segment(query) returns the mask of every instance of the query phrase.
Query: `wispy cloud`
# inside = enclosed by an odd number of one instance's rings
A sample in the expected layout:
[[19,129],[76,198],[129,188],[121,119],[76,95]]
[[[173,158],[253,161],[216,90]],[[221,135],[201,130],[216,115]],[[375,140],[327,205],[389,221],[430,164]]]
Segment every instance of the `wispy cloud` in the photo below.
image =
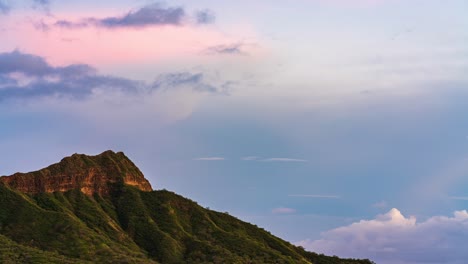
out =
[[34,3],[41,5],[49,5],[50,3],[50,1],[48,0],[33,0]]
[[247,54],[243,49],[244,44],[240,43],[234,43],[230,44],[218,45],[212,46],[207,48],[203,53],[209,55],[214,55],[218,54],[227,55],[247,55]]
[[222,161],[226,159],[223,157],[199,157],[201,158],[196,158],[193,160],[202,161]]
[[[172,73],[161,76],[153,83],[153,87],[157,88],[160,87],[168,87],[198,84],[192,87],[195,91],[206,92],[218,92],[220,88],[214,86],[204,81],[204,76],[202,73],[198,73],[194,74],[186,72],[179,72],[177,73]],[[230,85],[226,84],[221,86],[224,93],[228,93],[227,88]]]
[[314,198],[331,199],[340,199],[341,197],[342,196],[334,195],[330,195],[312,194],[290,194],[289,197],[297,197]]
[[272,213],[277,214],[291,214],[296,213],[297,210],[292,208],[282,207],[277,207],[279,208],[274,208],[272,211]]
[[269,162],[308,162],[308,161],[303,159],[289,158],[266,158],[268,159],[263,159],[260,161]]
[[199,24],[210,24],[215,22],[216,17],[213,11],[208,9],[204,9],[206,10],[197,11],[195,15],[196,21]]
[[33,0],[34,5],[33,6],[34,9],[41,9],[47,12],[48,14],[50,11],[49,12],[50,0]]
[[55,24],[55,26],[72,29],[73,28],[81,28],[94,26],[112,29],[113,28],[138,28],[152,26],[162,26],[166,25],[179,26],[186,24],[191,20],[194,20],[196,24],[206,24],[214,22],[215,16],[211,10],[205,10],[197,12],[194,18],[191,18],[182,7],[164,7],[161,5],[156,3],[142,7],[136,10],[132,10],[122,15],[119,15],[102,18],[91,17],[82,19],[78,21],[62,20],[58,20]]
[[467,200],[468,202],[468,196],[450,196],[449,199],[454,200]]
[[[32,8],[35,9],[42,9],[48,12],[49,7],[50,3],[50,0],[31,0],[31,1],[33,4]],[[5,15],[9,13],[14,6],[11,4],[9,3],[14,3],[14,1],[8,1],[0,0],[0,15]]]
[[44,21],[42,18],[41,20],[35,21],[33,23],[34,28],[40,31],[46,32],[50,30],[50,25],[45,22]]

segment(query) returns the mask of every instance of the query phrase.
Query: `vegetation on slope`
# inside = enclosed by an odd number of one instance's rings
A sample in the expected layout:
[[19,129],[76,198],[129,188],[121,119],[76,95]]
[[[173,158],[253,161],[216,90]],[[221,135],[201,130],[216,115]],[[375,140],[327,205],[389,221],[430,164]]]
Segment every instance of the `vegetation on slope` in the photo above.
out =
[[0,263],[7,264],[15,264],[19,263],[26,264],[87,264],[92,262],[68,258],[52,252],[48,252],[18,244],[4,236],[0,234]]
[[[195,263],[303,263],[326,264],[371,264],[369,260],[340,259],[308,252],[285,241],[256,226],[239,220],[225,213],[220,213],[203,208],[196,203],[169,191],[144,191],[116,180],[106,185],[107,191],[88,195],[82,192],[79,185],[65,192],[41,193],[24,193],[0,181],[0,263]],[[86,169],[85,162],[94,167],[102,163],[106,170],[114,170],[112,163],[119,167],[116,173],[121,174],[123,164],[126,171],[138,172],[123,154],[105,152],[102,160],[75,155],[47,169],[50,173],[54,168],[61,173],[70,174],[65,168],[72,168],[79,171]],[[121,158],[126,164],[117,162]],[[79,165],[71,164],[75,160]]]
[[[268,232],[251,224],[243,222],[225,213],[221,213],[205,209],[194,202],[168,191],[143,192],[131,186],[120,185],[110,197],[88,196],[77,190],[61,193],[26,195],[0,184],[0,232],[9,243],[18,246],[7,246],[13,253],[21,245],[28,248],[31,256],[40,256],[38,249],[55,253],[51,255],[41,255],[51,263],[65,259],[71,263],[76,259],[104,263],[149,263],[153,262],[170,263],[328,263],[371,263],[366,260],[346,260],[310,253],[272,235]],[[13,259],[19,259],[18,255],[2,252],[2,257],[11,255]]]

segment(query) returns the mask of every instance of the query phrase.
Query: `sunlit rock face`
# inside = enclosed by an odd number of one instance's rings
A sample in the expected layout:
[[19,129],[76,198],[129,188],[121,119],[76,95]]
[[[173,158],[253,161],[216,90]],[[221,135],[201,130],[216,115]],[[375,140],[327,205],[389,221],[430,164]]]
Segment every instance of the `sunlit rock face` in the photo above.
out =
[[60,162],[38,171],[27,173],[16,173],[13,175],[0,177],[0,182],[4,183],[10,187],[25,193],[34,194],[41,193],[64,192],[75,189],[78,189],[87,195],[91,195],[95,193],[102,195],[107,195],[119,184],[125,184],[134,186],[143,191],[152,191],[151,185],[134,163],[121,152],[107,151],[95,156],[89,156],[81,154],[75,154],[69,157],[64,158]]

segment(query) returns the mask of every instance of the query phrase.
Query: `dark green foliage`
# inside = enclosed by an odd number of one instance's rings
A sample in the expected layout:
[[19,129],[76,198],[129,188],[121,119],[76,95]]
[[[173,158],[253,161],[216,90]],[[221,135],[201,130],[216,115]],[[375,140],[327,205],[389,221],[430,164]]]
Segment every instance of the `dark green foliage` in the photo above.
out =
[[[190,200],[168,191],[143,192],[136,188],[116,181],[108,194],[88,196],[76,189],[65,192],[45,193],[27,195],[0,183],[0,263],[170,263],[263,263],[370,264],[369,260],[347,260],[315,254],[304,250],[274,236],[268,232],[251,224],[243,222],[225,213],[216,212],[202,207]],[[95,161],[79,155],[65,161],[68,168],[74,168],[73,159],[78,159],[77,171],[83,166],[96,166]],[[98,162],[104,164],[121,162],[112,157],[105,157]],[[116,173],[133,169],[134,164],[130,164],[124,169],[117,169]],[[49,168],[60,171],[58,166]]]
[[19,263],[28,264],[84,264],[92,263],[82,260],[74,259],[65,257],[53,252],[48,252],[18,244],[4,236],[0,235],[0,263],[7,264],[15,264]]
[[364,260],[358,259],[343,259],[336,256],[326,256],[322,254],[319,254],[311,252],[306,251],[301,247],[297,247],[298,251],[308,259],[314,263],[315,264],[375,264],[375,262],[365,259]]

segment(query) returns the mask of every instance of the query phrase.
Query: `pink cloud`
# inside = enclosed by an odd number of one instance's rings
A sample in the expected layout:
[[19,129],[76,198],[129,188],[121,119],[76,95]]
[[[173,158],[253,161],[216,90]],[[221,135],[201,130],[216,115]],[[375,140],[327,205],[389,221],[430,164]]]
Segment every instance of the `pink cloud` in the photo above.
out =
[[[39,55],[44,57],[54,65],[60,65],[72,63],[84,63],[96,66],[107,65],[137,63],[152,63],[164,60],[192,57],[198,56],[205,48],[224,43],[234,43],[239,41],[239,32],[235,32],[231,35],[221,31],[213,26],[207,26],[185,25],[181,26],[165,25],[156,27],[134,28],[119,28],[111,29],[95,27],[69,28],[54,26],[55,20],[41,21],[42,29],[49,27],[47,31],[41,31],[30,21],[24,21],[19,17],[9,19],[7,27],[11,29],[7,31],[8,41],[1,46],[8,51],[17,48],[25,52]],[[56,17],[66,17],[71,21],[78,21],[84,15],[76,14],[71,15],[63,14],[56,14]],[[106,17],[106,14],[92,14],[96,17]],[[252,35],[250,30],[246,35]]]
[[170,57],[181,57],[196,53],[206,46],[225,41],[225,37],[216,31],[195,28],[166,26],[157,28],[149,28],[137,30],[129,29],[101,30],[93,28],[88,28],[69,30],[53,29],[45,33],[38,31],[31,27],[13,34],[13,36],[25,51],[47,57],[53,64],[60,64],[82,62],[94,65],[133,62],[131,61],[147,62]]

